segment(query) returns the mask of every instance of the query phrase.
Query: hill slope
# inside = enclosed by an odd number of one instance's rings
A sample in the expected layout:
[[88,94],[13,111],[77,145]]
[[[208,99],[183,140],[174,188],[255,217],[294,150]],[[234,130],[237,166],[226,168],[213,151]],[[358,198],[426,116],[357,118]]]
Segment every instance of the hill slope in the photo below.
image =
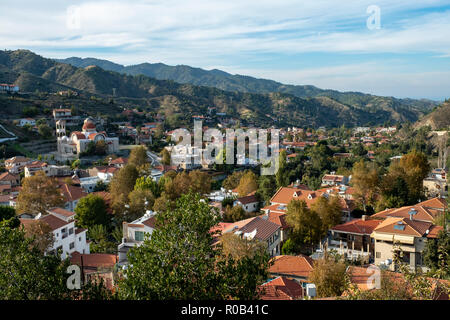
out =
[[415,125],[416,129],[424,126],[431,126],[432,130],[448,130],[450,127],[450,100],[446,100],[442,105],[438,106],[435,110],[418,121]]
[[[257,93],[266,93],[277,92],[289,94],[302,98],[322,96],[329,97],[343,104],[351,105],[356,108],[368,108],[373,109],[392,110],[394,115],[398,111],[403,112],[411,108],[426,111],[434,107],[435,103],[428,100],[398,99],[391,97],[384,97],[371,95],[358,92],[341,92],[333,90],[325,90],[309,85],[286,85],[275,81],[263,79],[259,79],[248,76],[238,75],[233,75],[216,69],[209,71],[184,65],[170,66],[160,63],[144,63],[136,65],[125,66],[108,61],[92,58],[81,59],[74,57],[58,60],[59,62],[66,63],[79,67],[85,67],[91,65],[95,65],[107,70],[118,72],[131,75],[138,75],[140,74],[162,80],[171,80],[181,83],[187,83],[195,85],[214,87],[226,91],[233,91]],[[395,116],[396,120],[399,120],[399,116]]]
[[[96,95],[117,101],[132,101],[145,109],[170,115],[177,114],[187,122],[191,122],[191,116],[195,114],[206,114],[208,107],[216,107],[218,112],[224,112],[239,119],[245,124],[268,127],[276,123],[281,126],[340,126],[344,124],[348,126],[371,124],[381,124],[387,121],[415,121],[424,114],[423,106],[419,107],[413,104],[418,100],[412,100],[411,104],[403,104],[390,98],[374,97],[372,102],[363,106],[343,103],[332,97],[322,96],[302,98],[291,94],[276,92],[262,94],[236,91],[232,92],[221,90],[217,88],[176,83],[170,80],[159,80],[143,75],[131,75],[105,70],[97,66],[77,67],[41,57],[27,50],[17,50],[15,51],[0,51],[0,79],[18,84],[22,91],[29,92],[41,91],[52,92],[69,88],[79,92],[86,96]],[[112,114],[117,113],[117,107],[110,110]]]

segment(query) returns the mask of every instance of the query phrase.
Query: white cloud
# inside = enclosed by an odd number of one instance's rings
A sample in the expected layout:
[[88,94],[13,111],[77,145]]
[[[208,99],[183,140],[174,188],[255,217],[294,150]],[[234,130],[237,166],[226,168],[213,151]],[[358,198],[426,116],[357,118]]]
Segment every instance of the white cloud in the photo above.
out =
[[[28,48],[47,56],[60,58],[70,56],[94,56],[125,64],[134,64],[148,61],[172,64],[188,64],[201,67],[216,65],[230,65],[229,69],[244,69],[246,65],[239,65],[235,62],[241,57],[258,59],[262,55],[276,56],[280,54],[323,53],[349,54],[349,62],[353,53],[386,53],[405,54],[426,52],[445,59],[450,56],[450,10],[395,20],[396,15],[424,8],[438,8],[448,4],[448,0],[376,0],[333,1],[329,0],[245,0],[136,0],[128,3],[115,0],[41,0],[18,0],[0,4],[0,41],[7,49]],[[344,83],[357,85],[358,81],[341,82],[343,77],[320,75],[318,68],[310,72],[298,71],[307,76],[297,79],[288,73],[274,69],[274,73],[283,81],[310,83],[316,81],[325,84],[330,81],[329,87],[338,88]],[[366,28],[367,6],[377,4],[381,9],[381,30],[371,31]],[[80,29],[67,28],[67,9],[74,5],[79,6]],[[263,72],[264,66],[253,72]],[[420,79],[429,79],[421,74]],[[386,70],[385,76],[393,72]]]

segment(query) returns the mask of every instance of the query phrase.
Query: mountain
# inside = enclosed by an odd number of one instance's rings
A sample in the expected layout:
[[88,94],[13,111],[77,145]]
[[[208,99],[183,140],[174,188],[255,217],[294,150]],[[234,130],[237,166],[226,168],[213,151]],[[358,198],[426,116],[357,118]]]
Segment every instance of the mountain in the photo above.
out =
[[429,114],[420,119],[415,125],[416,129],[424,126],[430,126],[434,130],[450,130],[450,100],[447,100],[439,106],[433,111]]
[[85,67],[91,65],[95,65],[107,70],[118,72],[130,75],[144,75],[161,80],[172,80],[179,83],[187,83],[195,85],[213,87],[227,91],[232,91],[256,93],[270,93],[275,92],[291,94],[297,97],[304,98],[323,96],[331,98],[343,104],[352,106],[356,108],[363,108],[387,110],[392,110],[394,120],[400,120],[401,116],[397,115],[395,111],[401,111],[415,109],[426,111],[432,109],[436,104],[431,100],[398,99],[391,97],[384,97],[371,95],[358,92],[341,92],[334,90],[325,90],[309,85],[287,85],[275,81],[263,79],[259,79],[248,76],[238,75],[233,75],[217,69],[209,71],[184,65],[170,66],[160,63],[144,63],[136,65],[125,66],[108,61],[92,58],[79,58],[74,57],[58,60],[60,62],[70,64],[77,67]]
[[[28,50],[0,51],[0,81],[18,84],[22,92],[41,93],[33,102],[36,106],[51,107],[60,102],[53,96],[44,93],[70,89],[79,93],[79,98],[72,102],[82,106],[84,112],[100,112],[107,113],[111,116],[117,116],[121,107],[139,107],[149,112],[164,113],[166,117],[175,116],[187,123],[191,123],[192,115],[199,114],[206,114],[209,107],[215,107],[218,112],[225,112],[229,115],[240,119],[242,124],[267,127],[276,123],[280,126],[315,127],[322,126],[334,127],[343,125],[352,126],[371,124],[382,124],[387,121],[416,121],[433,104],[414,100],[401,100],[390,98],[371,96],[371,102],[363,105],[343,103],[331,96],[300,97],[292,94],[278,92],[258,93],[235,91],[227,91],[212,87],[178,83],[171,80],[158,80],[138,72],[134,75],[106,70],[93,64],[94,60],[86,61],[84,66],[78,67],[42,57]],[[2,97],[0,104],[0,117],[3,113],[11,115],[29,102],[19,98],[7,99]],[[196,72],[203,74],[204,70],[185,67],[191,75]],[[223,72],[216,70],[208,75],[223,75]],[[104,62],[103,66],[118,67]],[[361,102],[365,96],[359,93]]]

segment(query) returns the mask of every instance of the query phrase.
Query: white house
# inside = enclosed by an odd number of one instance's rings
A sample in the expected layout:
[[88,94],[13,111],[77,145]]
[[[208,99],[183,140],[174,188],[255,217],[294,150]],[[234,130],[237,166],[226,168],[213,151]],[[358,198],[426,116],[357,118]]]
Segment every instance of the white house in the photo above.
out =
[[18,120],[18,126],[23,127],[26,125],[34,126],[36,125],[36,121],[34,119],[30,118],[23,118]]
[[82,187],[85,192],[89,193],[94,192],[94,190],[98,182],[102,180],[97,176],[93,176],[95,177],[91,177],[79,178],[81,187]]
[[235,200],[233,204],[233,206],[239,205],[243,208],[245,212],[254,212],[258,210],[259,201],[255,195],[251,195],[243,197],[242,197]]
[[75,222],[71,215],[65,210],[60,208],[56,208],[49,211],[50,213],[44,216],[39,215],[34,219],[20,219],[21,222],[25,229],[40,221],[48,225],[52,230],[54,242],[52,246],[47,249],[47,254],[53,254],[60,250],[61,250],[61,258],[64,259],[74,252],[77,251],[81,253],[90,254],[90,246],[86,238],[87,229],[82,229],[75,227]]
[[25,165],[32,162],[33,161],[29,158],[21,156],[16,156],[9,159],[5,160],[5,167],[10,173],[14,173],[15,174],[20,173]]
[[156,219],[155,212],[148,210],[146,214],[140,218],[130,223],[123,222],[123,234],[122,243],[118,245],[119,261],[119,265],[123,265],[127,264],[127,254],[129,249],[135,246],[138,246],[142,244],[144,240],[146,234],[151,235],[156,227]]

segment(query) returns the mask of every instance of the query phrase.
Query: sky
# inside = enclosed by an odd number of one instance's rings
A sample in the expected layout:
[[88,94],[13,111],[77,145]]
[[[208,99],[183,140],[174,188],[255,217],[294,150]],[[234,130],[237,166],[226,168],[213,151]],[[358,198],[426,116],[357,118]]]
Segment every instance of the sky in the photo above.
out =
[[234,74],[240,74],[275,80],[287,84],[314,85],[321,88],[345,91],[359,91],[378,95],[442,100],[450,97],[450,0],[344,0],[140,0],[126,1],[104,0],[15,0],[0,2],[0,42],[3,50],[27,49],[49,58],[92,57],[108,60],[125,65],[161,62],[170,65],[186,65],[208,69],[218,69]]

